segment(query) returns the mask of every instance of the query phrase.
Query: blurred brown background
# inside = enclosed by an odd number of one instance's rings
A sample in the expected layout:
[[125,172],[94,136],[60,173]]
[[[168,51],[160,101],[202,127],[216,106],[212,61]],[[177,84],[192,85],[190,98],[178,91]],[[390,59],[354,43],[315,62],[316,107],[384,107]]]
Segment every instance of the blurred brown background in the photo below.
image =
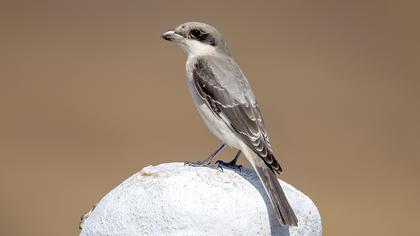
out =
[[[167,1],[18,1],[0,2],[0,231],[0,235],[78,235],[79,217],[116,185],[143,167],[160,163],[203,159],[220,143],[209,132],[194,109],[184,79],[185,57],[181,49],[160,39],[160,33],[183,22],[192,20],[208,22],[224,33],[233,55],[251,82],[262,109],[276,153],[285,169],[283,178],[310,196],[316,203],[321,213],[325,235],[420,235],[420,230],[417,225],[420,220],[420,150],[420,10],[418,1],[289,1]],[[228,161],[234,151],[225,151],[222,157]]]

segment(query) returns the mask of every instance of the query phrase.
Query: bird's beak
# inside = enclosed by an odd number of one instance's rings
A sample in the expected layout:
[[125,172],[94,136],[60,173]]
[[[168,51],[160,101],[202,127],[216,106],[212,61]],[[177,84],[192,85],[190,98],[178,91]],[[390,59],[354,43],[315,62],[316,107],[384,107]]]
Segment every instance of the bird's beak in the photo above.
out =
[[179,34],[177,34],[174,30],[170,30],[166,32],[161,35],[162,38],[169,41],[174,42],[180,42],[183,38],[184,37]]

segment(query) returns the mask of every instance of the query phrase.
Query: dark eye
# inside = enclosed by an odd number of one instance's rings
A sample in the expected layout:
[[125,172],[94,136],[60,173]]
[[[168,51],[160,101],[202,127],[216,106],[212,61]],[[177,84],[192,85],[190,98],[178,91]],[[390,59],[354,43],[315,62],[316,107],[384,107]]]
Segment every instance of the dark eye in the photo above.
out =
[[196,29],[194,29],[190,31],[190,35],[195,38],[199,38],[202,34],[200,30]]

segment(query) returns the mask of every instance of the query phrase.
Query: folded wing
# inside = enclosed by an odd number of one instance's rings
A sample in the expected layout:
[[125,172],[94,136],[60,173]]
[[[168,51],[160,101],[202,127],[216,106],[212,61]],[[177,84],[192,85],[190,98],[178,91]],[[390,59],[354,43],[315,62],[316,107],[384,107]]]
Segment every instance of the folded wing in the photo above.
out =
[[262,158],[269,167],[278,173],[282,171],[281,167],[275,158],[270,144],[269,139],[258,104],[246,79],[237,64],[230,58],[198,58],[195,63],[192,72],[192,77],[196,90],[205,103],[210,107],[214,114],[221,118],[241,139],[249,148]]

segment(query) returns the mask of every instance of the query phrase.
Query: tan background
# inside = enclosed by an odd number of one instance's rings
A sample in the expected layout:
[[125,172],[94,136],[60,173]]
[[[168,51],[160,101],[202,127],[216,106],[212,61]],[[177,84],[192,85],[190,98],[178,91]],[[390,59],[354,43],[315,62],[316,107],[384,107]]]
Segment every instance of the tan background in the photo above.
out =
[[[420,191],[419,187],[420,171],[420,10],[418,2],[388,1],[292,1],[254,1],[247,3],[243,1],[175,1],[146,3],[141,1],[0,1],[0,32],[0,235],[78,235],[79,217],[117,184],[145,166],[167,162],[203,159],[218,145],[218,141],[209,133],[194,109],[183,77],[185,57],[180,49],[160,39],[160,33],[185,21],[198,20],[213,24],[223,32],[234,56],[248,77],[260,102],[276,153],[285,169],[283,178],[307,194],[317,203],[322,216],[325,235],[420,235]],[[229,160],[234,151],[226,151],[222,157]]]

